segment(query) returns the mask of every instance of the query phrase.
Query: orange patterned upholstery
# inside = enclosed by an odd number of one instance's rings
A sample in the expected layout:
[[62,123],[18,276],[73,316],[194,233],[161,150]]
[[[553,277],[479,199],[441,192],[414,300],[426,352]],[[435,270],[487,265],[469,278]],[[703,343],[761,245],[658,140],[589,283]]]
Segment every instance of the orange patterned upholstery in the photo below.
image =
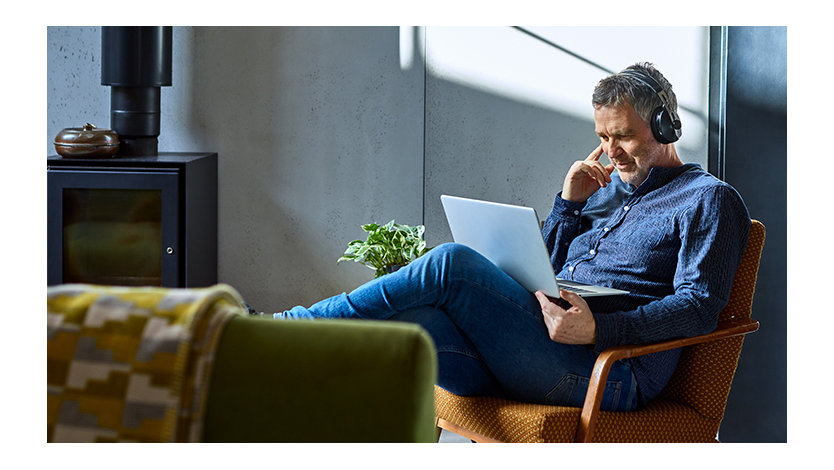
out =
[[[634,412],[612,412],[600,411],[592,437],[594,442],[714,442],[721,422],[743,342],[741,335],[685,347],[676,370],[669,383],[659,396],[645,407]],[[439,426],[477,441],[522,442],[573,442],[576,437],[582,411],[580,408],[520,403],[498,398],[457,396],[439,387],[435,387],[435,411]],[[760,256],[764,241],[765,229],[759,221],[753,220],[747,247],[734,279],[729,302],[719,316],[719,325],[749,321]]]

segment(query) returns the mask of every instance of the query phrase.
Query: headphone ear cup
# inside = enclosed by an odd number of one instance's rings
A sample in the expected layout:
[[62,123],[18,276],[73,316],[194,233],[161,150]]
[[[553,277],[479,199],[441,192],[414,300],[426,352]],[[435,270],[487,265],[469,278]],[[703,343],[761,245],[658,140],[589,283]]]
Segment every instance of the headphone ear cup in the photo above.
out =
[[677,141],[680,136],[680,132],[675,127],[669,112],[662,106],[655,109],[651,123],[651,129],[656,140],[664,144],[669,144]]

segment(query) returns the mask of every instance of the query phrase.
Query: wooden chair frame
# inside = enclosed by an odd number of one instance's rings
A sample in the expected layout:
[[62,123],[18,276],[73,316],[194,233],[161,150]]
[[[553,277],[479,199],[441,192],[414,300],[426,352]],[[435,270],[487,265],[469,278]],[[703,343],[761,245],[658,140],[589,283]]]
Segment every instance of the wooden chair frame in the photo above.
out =
[[579,422],[576,435],[575,442],[592,442],[607,377],[612,365],[618,360],[714,341],[755,332],[759,327],[758,321],[752,320],[727,322],[718,326],[713,332],[695,337],[672,340],[645,345],[637,346],[626,345],[609,348],[602,352],[595,363]]
[[[668,350],[725,339],[735,336],[744,335],[757,331],[759,327],[759,322],[754,320],[724,322],[711,333],[688,338],[678,339],[645,345],[626,345],[609,348],[603,351],[596,360],[585,399],[576,433],[575,442],[592,442],[597,420],[599,414],[606,381],[611,368],[616,361]],[[456,425],[441,418],[437,418],[438,436],[441,428],[477,442],[497,443],[501,442]]]

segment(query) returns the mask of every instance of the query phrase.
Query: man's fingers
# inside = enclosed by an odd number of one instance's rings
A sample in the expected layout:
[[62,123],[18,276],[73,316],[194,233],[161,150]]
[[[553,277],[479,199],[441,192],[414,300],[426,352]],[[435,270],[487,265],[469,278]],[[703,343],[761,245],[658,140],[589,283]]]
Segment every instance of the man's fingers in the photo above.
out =
[[582,306],[587,305],[587,303],[581,296],[574,292],[569,291],[564,289],[560,289],[560,296],[563,298],[573,306],[579,307]]
[[600,144],[597,148],[592,151],[586,159],[586,161],[598,161],[603,153],[602,144]]
[[606,183],[611,182],[610,173],[607,168],[597,161],[598,162],[594,162],[593,166],[599,175],[598,179]]
[[610,174],[607,170],[602,164],[597,161],[593,161],[591,162],[586,162],[582,169],[582,171],[597,182],[601,187],[605,187],[607,183],[611,182]]
[[573,163],[564,181],[563,185],[562,198],[566,200],[577,202],[584,202],[600,188],[606,187],[607,183],[611,182],[610,175],[613,170],[613,165],[610,171],[598,161],[603,153],[602,143],[598,147],[593,150],[585,160],[578,160]]
[[548,304],[550,304],[551,303],[548,297],[541,291],[536,291],[535,294],[543,310]]
[[552,314],[556,311],[556,312],[560,311],[564,312],[564,309],[562,308],[549,297],[541,291],[536,291],[535,294],[539,302],[543,312],[547,310]]
[[[615,169],[615,165],[613,164],[609,164],[604,167],[609,176],[613,173],[613,172]],[[609,181],[610,181],[610,177],[609,177]]]

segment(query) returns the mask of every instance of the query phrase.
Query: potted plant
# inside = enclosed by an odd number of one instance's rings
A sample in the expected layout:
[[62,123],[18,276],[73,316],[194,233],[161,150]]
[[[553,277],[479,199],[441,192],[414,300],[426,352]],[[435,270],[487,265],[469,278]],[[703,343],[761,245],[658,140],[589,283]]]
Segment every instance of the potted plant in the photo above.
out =
[[366,241],[356,240],[350,242],[344,254],[337,262],[352,260],[375,270],[375,279],[406,265],[429,250],[426,246],[426,242],[422,239],[425,229],[423,225],[412,226],[397,224],[392,220],[383,226],[374,223],[362,225],[362,229],[369,234]]

